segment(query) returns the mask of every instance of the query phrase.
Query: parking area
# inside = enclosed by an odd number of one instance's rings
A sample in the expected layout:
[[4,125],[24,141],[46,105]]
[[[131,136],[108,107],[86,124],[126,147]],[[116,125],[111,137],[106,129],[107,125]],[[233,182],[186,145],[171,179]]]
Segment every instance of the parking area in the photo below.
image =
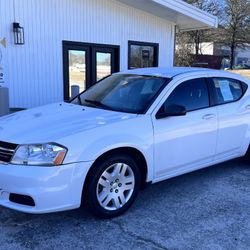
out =
[[250,249],[250,165],[245,164],[240,161],[236,160],[205,169],[153,185],[142,191],[133,207],[123,216],[110,220],[104,220],[96,219],[86,211],[78,210],[46,215],[32,215],[20,213],[0,207],[0,249],[89,249],[190,249],[232,249],[240,249],[245,250]]

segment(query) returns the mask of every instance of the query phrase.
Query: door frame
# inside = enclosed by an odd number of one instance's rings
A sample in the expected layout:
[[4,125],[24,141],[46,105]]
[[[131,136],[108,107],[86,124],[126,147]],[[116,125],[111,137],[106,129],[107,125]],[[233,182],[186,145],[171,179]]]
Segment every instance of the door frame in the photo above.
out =
[[112,73],[119,72],[120,70],[120,46],[118,45],[103,44],[91,43],[80,42],[70,41],[64,41],[66,40],[62,41],[63,61],[63,72],[64,94],[64,100],[69,100],[69,71],[68,67],[69,65],[68,50],[86,50],[86,88],[88,88],[93,85],[89,83],[95,83],[96,77],[96,60],[95,53],[98,52],[104,52],[111,53],[112,57],[111,62],[111,67]]

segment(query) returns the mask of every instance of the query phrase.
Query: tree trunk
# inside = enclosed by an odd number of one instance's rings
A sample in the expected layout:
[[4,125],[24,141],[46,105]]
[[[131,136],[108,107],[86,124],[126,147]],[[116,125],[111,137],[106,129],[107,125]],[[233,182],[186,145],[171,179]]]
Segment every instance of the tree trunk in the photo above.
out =
[[234,65],[235,57],[235,45],[233,42],[231,45],[231,54],[230,58],[231,56],[230,60],[231,58],[230,63],[230,69],[232,70]]
[[199,44],[197,42],[195,45],[195,54],[196,56],[199,55]]
[[200,47],[200,34],[198,30],[195,34],[195,55],[198,56],[199,55]]

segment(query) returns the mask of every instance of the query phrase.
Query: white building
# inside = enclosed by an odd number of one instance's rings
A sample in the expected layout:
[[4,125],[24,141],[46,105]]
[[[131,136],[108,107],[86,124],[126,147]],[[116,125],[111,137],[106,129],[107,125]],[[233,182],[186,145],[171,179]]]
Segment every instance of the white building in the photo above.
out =
[[[16,107],[27,108],[68,99],[70,95],[71,85],[79,85],[81,90],[91,85],[97,80],[113,72],[129,68],[155,66],[169,66],[173,65],[175,34],[176,26],[180,30],[188,30],[209,28],[217,26],[217,19],[213,16],[179,0],[49,0],[0,0],[0,85],[7,86],[10,91],[10,107]],[[23,44],[15,44],[14,35],[18,35],[18,42]]]

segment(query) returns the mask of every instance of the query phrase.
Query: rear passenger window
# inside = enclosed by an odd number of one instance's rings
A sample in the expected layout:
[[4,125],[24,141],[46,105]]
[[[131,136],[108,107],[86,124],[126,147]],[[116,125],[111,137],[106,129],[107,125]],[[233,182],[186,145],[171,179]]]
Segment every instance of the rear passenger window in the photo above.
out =
[[240,81],[234,79],[224,78],[214,78],[212,79],[215,98],[215,104],[222,104],[239,100],[243,95],[243,90],[242,85]]
[[205,79],[201,78],[199,79],[195,79],[184,82],[175,88],[166,101],[166,105],[174,105],[172,104],[180,105],[185,107],[187,111],[191,111],[209,107],[209,98],[207,86]]

